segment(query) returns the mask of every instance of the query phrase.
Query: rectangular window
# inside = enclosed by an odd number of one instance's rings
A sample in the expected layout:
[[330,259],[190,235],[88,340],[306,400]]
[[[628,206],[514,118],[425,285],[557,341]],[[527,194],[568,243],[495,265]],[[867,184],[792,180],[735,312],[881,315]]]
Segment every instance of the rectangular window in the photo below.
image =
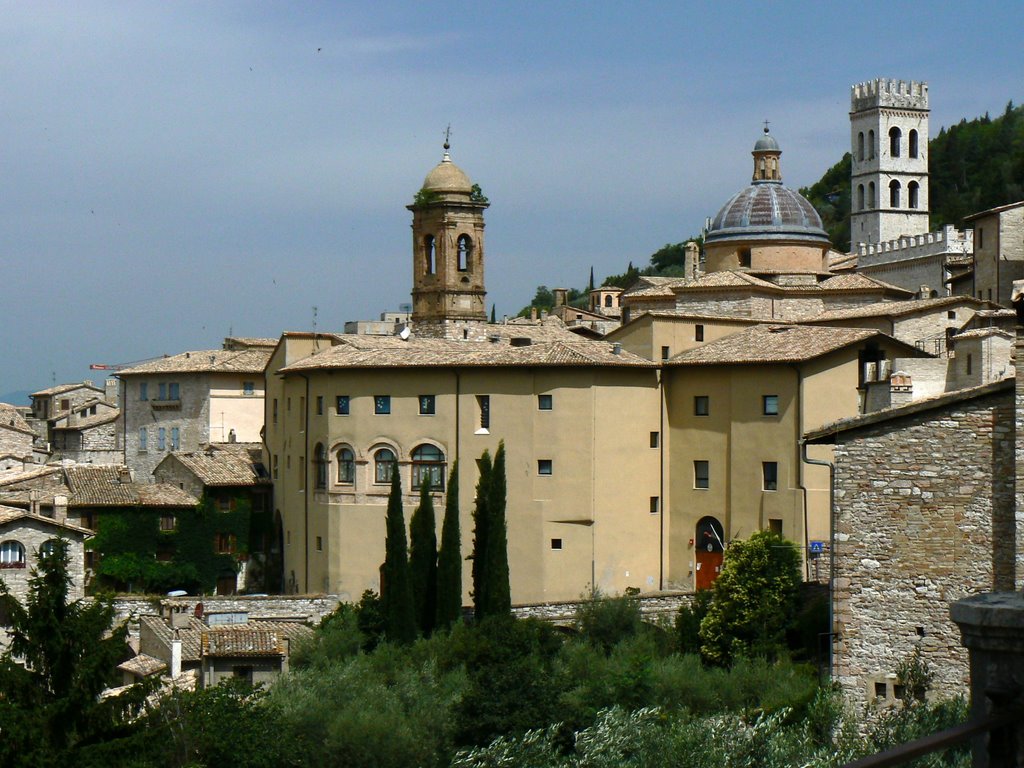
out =
[[316,415],[323,415],[323,410],[324,400],[323,396],[316,396]]
[[272,458],[272,475],[273,479],[278,479],[279,475],[279,457],[275,454]]
[[992,289],[988,287],[987,291],[988,297],[988,301],[992,302]]
[[480,429],[483,430],[488,430],[490,425],[490,395],[478,395],[476,397],[479,411]]
[[158,393],[157,400],[162,401],[167,400],[167,387],[166,383],[162,382],[158,384]]
[[140,401],[148,401],[148,382],[139,382],[139,397]]
[[709,416],[709,396],[703,395],[694,396],[694,415],[699,416]]
[[762,462],[763,490],[770,491],[775,491],[778,487],[778,466],[777,462]]
[[561,538],[552,538],[550,541],[550,545],[552,550],[563,550],[563,542]]
[[695,327],[695,335],[694,337],[695,341],[701,342],[704,341],[704,324],[696,324]]
[[243,395],[250,396],[255,395],[255,382],[251,381],[244,381],[242,389],[243,389]]
[[670,357],[670,346],[661,346],[661,360],[668,360]]
[[769,416],[774,415],[778,415],[779,412],[778,407],[778,395],[763,395],[762,397],[763,415]]
[[694,463],[694,487],[698,489],[709,489],[709,462],[706,460],[696,460]]
[[553,396],[550,394],[542,394],[538,396],[538,410],[553,410]]
[[215,538],[215,550],[217,554],[230,554],[234,552],[235,548],[235,538],[233,534],[218,533]]
[[322,537],[317,535],[316,540],[316,551],[323,551]]
[[419,415],[434,415],[436,406],[435,397],[434,395],[420,395],[418,399],[419,403]]
[[173,400],[180,400],[180,387],[179,383],[172,382],[168,384],[168,399]]
[[553,461],[550,459],[542,459],[538,461],[538,475],[553,475]]
[[336,398],[336,415],[349,415],[350,411],[350,399],[348,395],[338,395]]
[[300,431],[304,431],[305,427],[306,405],[304,395],[299,398],[298,420]]
[[978,249],[983,249],[983,229],[978,227],[977,236],[977,245]]
[[291,412],[292,408],[292,400],[290,396],[286,400],[286,410],[287,412]]
[[968,354],[965,361],[966,369],[966,374],[971,376],[972,372],[972,355]]
[[147,451],[148,437],[148,428],[142,427],[139,431],[139,451]]
[[166,431],[164,427],[160,427],[158,430],[158,450],[163,451],[166,447]]
[[783,534],[783,528],[781,519],[770,518],[768,522],[769,522],[769,531],[774,534],[781,537]]
[[171,427],[171,450],[178,450],[180,447],[180,431],[178,427]]
[[176,530],[176,517],[171,514],[162,514],[160,517],[160,530],[166,532],[171,532]]
[[951,310],[947,312],[947,319],[954,320],[956,319],[956,312],[955,310]]
[[650,448],[659,448],[660,438],[659,432],[653,431],[650,434]]
[[391,399],[389,395],[378,395],[374,397],[374,411],[376,415],[387,415],[391,413]]
[[278,424],[278,418],[279,408],[278,399],[274,398],[272,402],[272,420],[273,424]]
[[659,510],[660,503],[659,497],[653,495],[650,499],[650,506],[649,508],[650,514],[658,514]]

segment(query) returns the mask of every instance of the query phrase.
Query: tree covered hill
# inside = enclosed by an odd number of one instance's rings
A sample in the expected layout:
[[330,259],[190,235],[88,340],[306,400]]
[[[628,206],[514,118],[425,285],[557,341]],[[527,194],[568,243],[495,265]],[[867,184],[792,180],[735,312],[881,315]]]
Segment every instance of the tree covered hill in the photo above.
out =
[[[992,118],[988,115],[941,129],[929,142],[929,189],[931,230],[951,224],[962,228],[964,216],[1024,199],[1024,106],[1014,106],[1011,100],[1001,116]],[[850,246],[851,176],[851,155],[847,153],[837,163],[827,170],[817,182],[799,190],[818,210],[835,249],[848,253]],[[631,261],[623,273],[609,276],[597,284],[629,287],[640,275],[681,276],[686,241],[674,244],[667,244],[651,255],[647,265],[636,267]],[[547,286],[539,286],[535,298],[519,314],[527,316],[532,308],[551,310],[553,297]],[[569,294],[570,302],[577,306],[587,306],[587,291],[574,289]],[[700,243],[700,237],[687,238]]]

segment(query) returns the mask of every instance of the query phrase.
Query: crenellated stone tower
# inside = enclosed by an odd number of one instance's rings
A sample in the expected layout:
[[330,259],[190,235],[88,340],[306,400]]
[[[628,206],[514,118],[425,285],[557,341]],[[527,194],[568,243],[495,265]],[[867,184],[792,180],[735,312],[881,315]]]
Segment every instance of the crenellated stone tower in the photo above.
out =
[[473,187],[469,178],[450,158],[447,140],[442,160],[427,176],[414,202],[407,207],[413,214],[413,330],[420,336],[469,339],[483,337],[486,321],[484,273],[484,211],[489,203]]
[[858,244],[876,244],[907,236],[926,234],[929,230],[928,172],[928,127],[929,111],[927,83],[882,78],[852,86],[850,119],[852,164],[851,181],[851,247],[856,252]]

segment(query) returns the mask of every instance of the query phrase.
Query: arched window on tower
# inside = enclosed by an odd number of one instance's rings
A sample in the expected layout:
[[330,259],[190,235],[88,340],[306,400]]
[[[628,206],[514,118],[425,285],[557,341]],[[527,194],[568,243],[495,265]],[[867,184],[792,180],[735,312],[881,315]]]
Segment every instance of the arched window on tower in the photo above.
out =
[[761,157],[759,161],[758,170],[758,179],[762,180],[766,179],[766,163],[765,158]]
[[874,129],[869,130],[868,137],[868,159],[873,159],[876,155],[876,139]]
[[908,184],[908,207],[912,209],[917,209],[919,206],[919,184],[915,181],[913,181]]
[[779,176],[778,163],[778,158],[771,158],[771,177],[773,180],[777,180],[781,177]]
[[890,197],[889,206],[892,208],[900,208],[900,195],[901,187],[900,182],[896,180],[892,180],[889,185],[889,191]]
[[857,210],[864,210],[865,206],[865,189],[863,184],[859,184],[857,192]]
[[918,138],[918,130],[910,130],[908,137],[908,156],[911,158],[917,158],[919,153]]
[[435,256],[435,237],[429,234],[424,237],[425,274],[434,274],[436,269]]
[[458,260],[457,269],[461,272],[471,271],[470,263],[471,263],[473,244],[471,238],[464,234],[459,236],[457,243]]
[[864,151],[865,137],[863,132],[859,132],[857,140],[857,161],[864,161]]
[[604,299],[604,306],[607,308],[611,308],[613,305],[613,298],[611,294],[607,294]]
[[889,132],[889,144],[890,142],[889,152],[890,156],[895,158],[900,157],[901,151],[901,130],[897,127],[892,127]]
[[872,209],[876,208],[876,190],[874,182],[870,182],[868,186],[868,207]]

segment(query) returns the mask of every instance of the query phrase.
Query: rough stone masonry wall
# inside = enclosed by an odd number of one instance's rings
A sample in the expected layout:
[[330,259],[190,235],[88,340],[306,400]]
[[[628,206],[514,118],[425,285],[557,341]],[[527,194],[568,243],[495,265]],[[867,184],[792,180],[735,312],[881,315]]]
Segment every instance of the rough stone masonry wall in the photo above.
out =
[[1012,583],[1015,557],[1013,399],[1008,389],[998,393],[852,433],[835,448],[837,521],[836,538],[837,575],[835,599],[838,640],[836,647],[837,678],[846,694],[857,706],[874,699],[878,682],[892,695],[895,669],[918,646],[935,675],[933,694],[943,696],[968,693],[968,660],[957,629],[949,617],[949,602]]
[[31,456],[32,451],[33,437],[29,434],[4,426],[0,428],[0,456],[7,455],[13,455],[21,457]]

